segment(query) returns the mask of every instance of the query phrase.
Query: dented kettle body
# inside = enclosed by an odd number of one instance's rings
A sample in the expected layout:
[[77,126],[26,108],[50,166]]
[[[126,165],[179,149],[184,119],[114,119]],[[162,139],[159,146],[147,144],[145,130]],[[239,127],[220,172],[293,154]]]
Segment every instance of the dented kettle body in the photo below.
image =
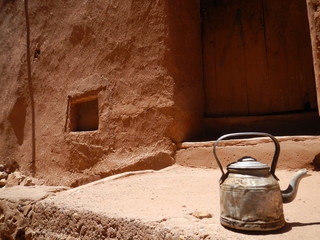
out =
[[222,225],[227,227],[244,230],[255,230],[266,231],[275,230],[281,228],[285,225],[283,210],[282,197],[279,185],[277,181],[268,171],[262,170],[254,171],[250,170],[238,172],[229,170],[228,176],[220,186],[220,220]]
[[[214,145],[213,152],[222,174],[220,181],[220,221],[223,226],[235,229],[257,231],[268,231],[280,229],[285,225],[285,221],[283,211],[283,203],[289,203],[295,198],[300,180],[307,175],[307,170],[303,169],[297,172],[291,180],[288,187],[285,191],[281,191],[275,172],[280,150],[280,146],[276,138],[266,133],[250,132],[248,133],[237,133],[224,135],[218,139]],[[249,156],[243,157],[237,161],[232,163],[227,166],[227,172],[225,173],[216,153],[216,147],[219,141],[232,137],[246,136],[247,135],[270,137],[275,145],[275,152],[273,158],[271,169],[267,164],[260,162]]]

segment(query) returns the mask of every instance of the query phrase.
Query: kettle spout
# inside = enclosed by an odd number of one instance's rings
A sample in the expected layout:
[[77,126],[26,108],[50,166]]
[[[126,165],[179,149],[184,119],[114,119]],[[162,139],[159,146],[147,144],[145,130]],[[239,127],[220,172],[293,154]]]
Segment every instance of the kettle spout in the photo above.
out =
[[288,203],[294,200],[297,194],[298,187],[301,179],[311,175],[307,174],[307,169],[302,169],[295,173],[295,174],[290,180],[288,188],[286,190],[282,191],[282,197],[283,203]]

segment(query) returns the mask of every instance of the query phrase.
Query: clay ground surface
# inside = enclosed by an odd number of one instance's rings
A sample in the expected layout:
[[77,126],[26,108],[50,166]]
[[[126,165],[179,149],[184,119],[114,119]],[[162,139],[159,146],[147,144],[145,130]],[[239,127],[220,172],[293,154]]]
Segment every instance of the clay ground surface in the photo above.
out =
[[[104,215],[134,219],[138,219],[147,224],[155,222],[164,228],[177,232],[182,236],[194,238],[201,238],[224,239],[318,239],[320,235],[320,210],[318,203],[320,196],[318,189],[320,184],[320,173],[312,172],[312,176],[301,182],[300,189],[296,200],[290,204],[284,205],[285,217],[287,224],[286,228],[279,232],[268,234],[249,234],[233,232],[221,227],[219,221],[219,187],[218,180],[220,176],[220,172],[216,170],[185,168],[177,165],[158,172],[139,174],[112,180],[106,179],[98,183],[67,191],[44,201],[48,203],[53,203],[57,206],[80,211],[90,211]],[[293,172],[281,170],[278,174],[282,188],[285,188]],[[200,220],[191,215],[196,212],[210,213],[213,217]]]
[[[320,150],[320,145],[318,137],[301,136],[297,137],[278,137],[281,149],[276,175],[279,177],[281,189],[285,190],[292,175],[300,168],[307,167],[311,176],[301,181],[296,199],[291,203],[284,205],[284,213],[287,224],[283,229],[273,232],[260,233],[252,232],[237,232],[226,229],[219,224],[219,179],[221,174],[219,169],[207,167],[216,167],[212,154],[212,142],[194,143],[184,143],[180,145],[176,157],[177,164],[157,171],[149,170],[122,173],[71,189],[41,186],[24,187],[20,186],[4,188],[0,190],[0,232],[5,230],[7,235],[14,239],[22,235],[29,239],[162,239],[308,239],[312,240],[319,239],[320,233],[320,214],[319,201],[320,171],[313,171],[315,164],[319,164],[319,160],[313,161]],[[231,161],[235,161],[239,156],[252,155],[260,161],[270,163],[273,155],[274,145],[264,138],[258,138],[249,140],[237,140],[223,141],[217,150],[224,166]]]
[[[279,231],[267,233],[234,232],[226,229],[219,224],[219,187],[218,180],[220,176],[220,171],[216,169],[210,169],[192,168],[175,165],[159,171],[144,171],[132,173],[126,173],[110,177],[76,188],[57,193],[38,202],[35,206],[33,216],[36,221],[31,224],[34,239],[69,239],[91,239],[104,239],[103,231],[104,227],[110,229],[110,222],[103,226],[104,218],[113,219],[113,231],[130,231],[126,233],[114,233],[114,238],[121,239],[265,239],[319,239],[320,233],[320,212],[319,203],[320,194],[318,190],[320,183],[320,173],[311,171],[311,176],[302,180],[297,197],[294,202],[284,205],[284,212],[287,223],[286,227]],[[276,172],[280,180],[280,184],[283,190],[294,172],[286,170],[280,170]],[[83,227],[74,228],[71,226],[87,219],[87,230],[83,231]],[[95,221],[103,223],[94,227],[89,220],[92,216],[97,216]],[[116,224],[123,225],[136,223],[136,228],[122,228]],[[22,187],[15,193],[26,198]],[[3,197],[10,188],[0,190]],[[76,215],[84,217],[76,222]],[[199,214],[205,217],[199,220]],[[34,193],[28,193],[33,194],[37,192],[34,187]],[[151,235],[154,230],[155,236]],[[158,234],[163,231],[162,235]]]

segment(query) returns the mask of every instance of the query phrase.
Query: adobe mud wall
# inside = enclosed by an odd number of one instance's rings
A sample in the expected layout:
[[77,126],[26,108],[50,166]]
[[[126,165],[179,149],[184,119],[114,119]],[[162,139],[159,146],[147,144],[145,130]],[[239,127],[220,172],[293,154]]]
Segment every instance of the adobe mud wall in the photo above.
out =
[[317,92],[318,98],[317,97],[318,105],[318,109],[320,105],[319,91],[320,81],[320,61],[319,63],[320,56],[320,52],[319,48],[320,44],[320,34],[319,30],[320,26],[320,1],[318,0],[306,0],[308,13],[308,18],[310,27],[310,31],[312,47],[313,60],[315,76]]
[[[35,111],[36,157],[35,168],[37,177],[45,179],[48,184],[77,185],[123,171],[151,168],[158,169],[173,163],[173,154],[175,150],[175,143],[188,139],[195,133],[200,125],[202,108],[200,17],[199,1],[112,1],[63,1],[29,1],[29,8],[31,39],[31,63]],[[0,43],[1,47],[0,52],[0,163],[18,163],[20,171],[30,175],[32,164],[30,99],[27,85],[24,1],[0,0]],[[77,107],[77,103],[86,103],[89,99],[96,99],[96,110],[92,111],[93,116],[83,116],[81,107]],[[78,116],[87,118],[93,125],[93,131],[82,131],[76,127],[79,121]]]

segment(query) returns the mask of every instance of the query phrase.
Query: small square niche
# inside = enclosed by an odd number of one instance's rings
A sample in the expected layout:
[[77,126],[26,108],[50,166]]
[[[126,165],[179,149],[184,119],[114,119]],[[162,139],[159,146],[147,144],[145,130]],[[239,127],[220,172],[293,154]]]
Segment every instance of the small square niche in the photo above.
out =
[[81,99],[76,100],[71,102],[70,115],[70,122],[69,128],[70,126],[70,131],[74,132],[87,131],[94,131],[98,130],[99,124],[99,112],[98,99],[95,95],[95,97],[89,97]]

